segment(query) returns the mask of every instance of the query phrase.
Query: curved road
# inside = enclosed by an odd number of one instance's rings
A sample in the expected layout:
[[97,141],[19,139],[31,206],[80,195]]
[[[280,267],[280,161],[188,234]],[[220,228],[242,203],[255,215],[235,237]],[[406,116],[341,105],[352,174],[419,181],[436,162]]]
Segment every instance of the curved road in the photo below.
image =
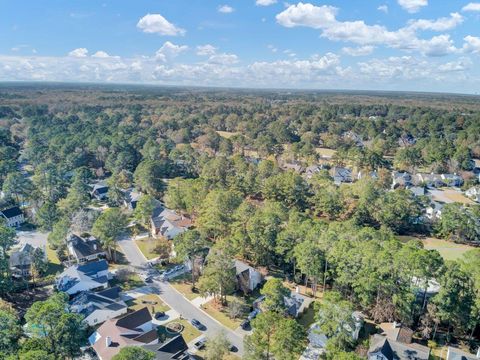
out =
[[[243,338],[246,333],[241,330],[233,331],[218,322],[202,310],[198,308],[177,291],[166,281],[154,281],[152,285],[158,290],[158,294],[162,300],[171,308],[178,312],[184,318],[188,320],[197,319],[207,328],[204,332],[206,336],[214,336],[220,332],[224,332],[230,342],[238,348],[238,354],[241,358],[243,354]],[[118,241],[118,244],[132,266],[140,270],[146,268],[147,261],[132,238],[126,237]]]

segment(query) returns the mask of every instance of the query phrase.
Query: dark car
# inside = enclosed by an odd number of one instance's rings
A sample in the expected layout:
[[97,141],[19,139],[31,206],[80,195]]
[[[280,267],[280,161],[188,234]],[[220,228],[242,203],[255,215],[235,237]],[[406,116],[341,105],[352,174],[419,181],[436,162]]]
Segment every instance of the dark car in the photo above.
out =
[[240,325],[243,330],[249,330],[250,326],[250,321],[247,319],[243,321],[242,322]]
[[194,343],[194,345],[193,345],[195,349],[200,350],[205,347],[206,343],[206,339],[204,338],[201,339]]
[[199,321],[195,319],[192,319],[191,322],[192,325],[199,330],[204,330],[205,328],[205,326]]
[[154,319],[159,319],[164,317],[165,316],[165,312],[161,311],[157,312],[156,312],[154,316],[156,318]]
[[234,353],[238,352],[238,348],[234,345],[232,343],[229,347],[229,351]]

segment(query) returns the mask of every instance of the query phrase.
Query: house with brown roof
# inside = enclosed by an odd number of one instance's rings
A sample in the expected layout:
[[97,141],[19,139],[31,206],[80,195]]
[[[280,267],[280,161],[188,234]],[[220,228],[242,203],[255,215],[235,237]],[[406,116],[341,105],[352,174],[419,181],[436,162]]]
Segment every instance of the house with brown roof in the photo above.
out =
[[97,331],[90,336],[89,341],[100,360],[109,360],[119,352],[123,347],[130,346],[141,346],[158,344],[159,340],[156,327],[152,322],[152,318],[147,306],[141,309],[119,318],[106,320],[97,330]]
[[151,219],[151,235],[154,237],[163,237],[169,240],[173,239],[176,236],[186,231],[193,225],[192,221],[188,218],[178,214],[172,210],[163,207],[163,205],[158,205],[154,210]]

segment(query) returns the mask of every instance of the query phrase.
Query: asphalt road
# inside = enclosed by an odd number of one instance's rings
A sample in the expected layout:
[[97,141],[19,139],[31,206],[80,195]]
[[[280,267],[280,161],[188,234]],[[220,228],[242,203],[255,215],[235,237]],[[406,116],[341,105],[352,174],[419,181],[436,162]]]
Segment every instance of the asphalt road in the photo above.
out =
[[241,357],[243,354],[243,337],[235,332],[217,322],[198,308],[196,307],[173,288],[168,282],[154,281],[154,285],[159,291],[158,295],[165,303],[180,314],[184,318],[188,320],[196,319],[202,323],[207,328],[203,331],[208,339],[209,336],[214,336],[220,332],[224,332],[229,341],[239,349],[237,354]]
[[[224,332],[229,341],[239,349],[237,354],[241,357],[243,354],[243,336],[224,326],[195,306],[178,292],[166,281],[155,281],[149,285],[154,287],[158,290],[158,294],[163,301],[171,308],[178,312],[184,318],[190,321],[194,318],[200,321],[206,328],[203,332],[207,338],[210,336],[214,336],[220,332]],[[140,270],[146,267],[147,261],[133,240],[129,237],[125,237],[117,242],[131,265]]]

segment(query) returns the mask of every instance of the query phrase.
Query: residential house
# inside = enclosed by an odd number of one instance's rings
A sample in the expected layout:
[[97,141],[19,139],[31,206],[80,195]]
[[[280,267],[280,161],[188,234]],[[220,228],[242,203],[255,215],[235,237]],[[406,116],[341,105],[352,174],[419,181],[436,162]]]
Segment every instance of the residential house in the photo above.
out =
[[106,256],[106,253],[101,246],[99,240],[92,236],[86,237],[88,238],[83,238],[74,234],[72,234],[67,237],[67,245],[68,251],[71,256],[75,262],[80,263],[86,263],[84,262],[94,261]]
[[463,185],[464,181],[462,177],[456,174],[440,174],[441,178],[446,185],[448,186],[455,187],[459,187]]
[[368,172],[369,171],[362,171],[364,170],[357,172],[357,179],[359,180],[363,178],[378,179],[378,174],[376,170]]
[[186,360],[191,359],[190,355],[188,352],[188,346],[185,341],[182,335],[178,335],[174,337],[161,344],[153,345],[144,345],[143,348],[154,353],[157,360]]
[[[286,315],[289,315],[296,318],[303,314],[305,310],[309,307],[313,300],[310,298],[300,294],[296,291],[292,291],[290,296],[284,296],[284,304],[286,309],[285,311]],[[265,296],[261,296],[253,302],[253,307],[259,310],[257,311],[262,311],[262,305],[265,299]]]
[[352,181],[352,171],[349,169],[341,167],[333,167],[330,171],[331,175],[333,178],[334,182],[336,185],[340,185],[342,183],[351,183]]
[[343,138],[352,142],[357,146],[359,147],[363,147],[364,145],[364,143],[362,139],[359,135],[352,131],[348,131],[343,134]]
[[235,260],[234,264],[235,266],[237,282],[237,288],[245,293],[249,293],[256,289],[259,284],[263,281],[263,277],[261,273],[254,268],[247,264],[239,260]]
[[[27,243],[23,245],[20,249],[13,251],[10,255],[9,259],[9,263],[12,274],[12,276],[20,278],[29,277],[31,274],[31,266],[33,259],[33,254],[36,249]],[[45,251],[42,252],[46,258]]]
[[69,304],[70,312],[79,313],[84,317],[84,321],[90,326],[96,326],[106,321],[106,320],[118,317],[127,313],[128,307],[124,301],[120,297],[120,287],[115,287],[96,292],[88,291],[82,292],[73,299]]
[[308,167],[307,167],[305,171],[305,176],[307,179],[311,179],[314,175],[320,173],[321,170],[325,169],[324,165],[312,165]]
[[172,210],[165,208],[160,204],[153,212],[151,219],[151,235],[154,237],[163,237],[169,240],[173,239],[176,236],[186,231],[193,225],[191,220],[189,218],[179,215]]
[[96,199],[100,201],[107,199],[108,191],[109,187],[102,183],[98,183],[93,185],[92,186],[91,197]]
[[480,358],[480,347],[478,350],[476,354],[477,355],[469,353],[456,348],[450,347],[448,347],[446,360],[479,360]]
[[416,139],[410,134],[407,134],[403,135],[399,138],[398,142],[401,147],[405,147],[415,145],[416,141]]
[[18,227],[25,222],[24,214],[23,213],[19,207],[12,207],[7,209],[0,211],[0,217],[4,219],[7,226],[10,227]]
[[432,201],[432,205],[428,206],[425,211],[425,216],[430,220],[434,220],[441,219],[442,210],[444,205],[445,204],[436,201]]
[[468,189],[465,193],[466,196],[470,198],[474,201],[480,203],[480,187],[478,186],[474,187],[472,187]]
[[[308,332],[308,338],[309,342],[307,347],[300,358],[300,360],[319,360],[325,352],[326,345],[328,340],[327,336],[323,334],[318,323],[314,323],[310,328]],[[349,325],[344,325],[351,333],[353,340],[358,340],[360,331],[364,324],[364,315],[358,311],[352,312],[352,318],[354,321],[354,329]]]
[[443,176],[439,174],[427,173],[417,173],[414,177],[414,182],[418,185],[422,185],[422,184],[430,188],[436,188],[443,187],[447,185],[444,178],[441,177]]
[[430,348],[416,343],[412,343],[413,330],[402,326],[397,323],[380,324],[380,327],[385,331],[381,334],[376,334],[371,337],[370,342],[370,347],[368,353],[368,360],[428,360],[430,355]]
[[392,171],[392,189],[401,188],[407,188],[412,186],[412,175],[407,172]]
[[159,340],[156,327],[152,322],[152,317],[148,309],[146,307],[119,318],[106,320],[88,339],[100,360],[110,360],[123,348],[127,346],[136,346],[153,345],[158,344]]
[[134,188],[131,188],[124,191],[123,190],[124,196],[124,204],[126,208],[133,211],[136,207],[137,203],[142,195],[139,191]]
[[283,163],[281,166],[282,169],[286,171],[291,170],[292,170],[295,172],[300,174],[304,172],[305,170],[305,169],[300,163],[296,162],[293,162],[289,163]]
[[409,189],[414,195],[418,197],[418,196],[422,196],[426,195],[426,191],[425,187],[419,186],[415,186],[411,187],[408,187],[408,191]]
[[99,289],[106,289],[108,286],[108,281],[111,276],[108,269],[108,264],[106,260],[97,261],[81,264],[73,265],[69,267],[61,274],[57,277],[56,284],[56,288],[60,291],[64,292],[71,296],[83,291]]

